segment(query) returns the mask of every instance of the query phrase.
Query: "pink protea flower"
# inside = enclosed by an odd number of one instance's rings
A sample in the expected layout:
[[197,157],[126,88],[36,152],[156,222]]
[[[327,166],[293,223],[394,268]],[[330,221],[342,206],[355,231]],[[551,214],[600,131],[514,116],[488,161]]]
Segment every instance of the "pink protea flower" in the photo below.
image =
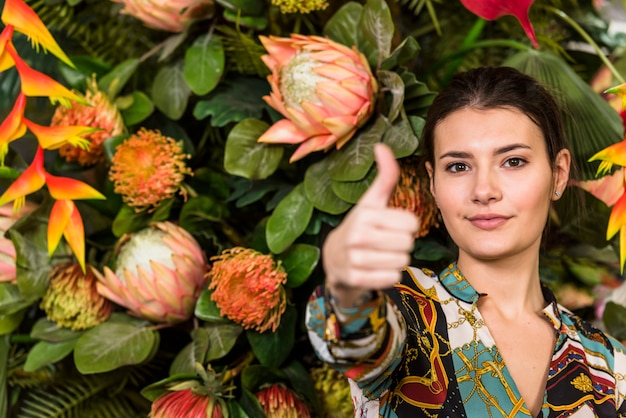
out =
[[306,405],[303,401],[290,390],[281,384],[273,384],[260,390],[255,394],[265,413],[268,418],[310,418],[310,414]]
[[117,258],[114,271],[104,266],[104,275],[94,270],[99,282],[97,286],[99,293],[114,302],[127,308],[130,314],[158,323],[178,323],[191,317],[198,297],[206,284],[205,276],[207,268],[206,256],[193,236],[179,226],[169,222],[158,222],[136,233],[123,236],[117,243]]
[[35,210],[39,206],[27,200],[24,205],[15,213],[13,211],[13,204],[10,203],[0,206],[0,282],[14,282],[16,279],[16,251],[12,241],[4,236],[6,231],[19,219]]
[[195,21],[212,17],[215,9],[213,0],[112,0],[115,2],[125,4],[121,12],[132,16],[140,20],[148,27],[159,30],[174,32],[181,32]]
[[259,36],[269,54],[261,57],[272,73],[268,78],[272,90],[270,96],[264,96],[264,100],[286,118],[275,123],[257,141],[271,143],[301,144],[290,158],[291,162],[298,160],[312,152],[329,149],[334,145],[338,148],[342,147],[367,120],[372,113],[378,85],[372,74],[366,59],[355,47],[350,48],[326,38],[293,34],[290,38],[269,37]]
[[59,150],[60,155],[68,162],[77,162],[83,166],[90,166],[105,160],[103,142],[108,138],[122,134],[125,130],[123,119],[117,107],[113,104],[105,93],[99,90],[94,79],[89,84],[85,97],[87,104],[73,102],[69,107],[57,106],[51,122],[51,126],[88,126],[100,129],[83,137],[89,141],[90,146],[86,149],[70,144],[63,145]]
[[186,166],[185,159],[190,157],[183,152],[182,144],[169,137],[162,135],[159,131],[142,129],[117,147],[111,162],[109,176],[114,184],[114,191],[122,196],[125,203],[134,208],[136,212],[155,209],[161,202],[172,197],[178,192],[185,196],[185,190],[180,187],[185,175],[192,175],[192,171]]
[[255,329],[260,332],[270,330],[275,331],[280,323],[280,318],[286,308],[286,294],[283,286],[286,282],[287,275],[283,268],[273,260],[272,256],[262,254],[254,250],[241,247],[235,247],[226,250],[219,256],[212,257],[213,265],[208,275],[209,279],[209,289],[214,290],[211,299],[215,301],[222,314],[247,329]]
[[113,304],[98,293],[97,288],[97,279],[91,266],[86,265],[86,274],[82,270],[80,264],[72,262],[56,264],[50,272],[50,283],[41,301],[40,306],[46,313],[47,318],[59,326],[79,330],[87,329],[107,320],[113,310]]

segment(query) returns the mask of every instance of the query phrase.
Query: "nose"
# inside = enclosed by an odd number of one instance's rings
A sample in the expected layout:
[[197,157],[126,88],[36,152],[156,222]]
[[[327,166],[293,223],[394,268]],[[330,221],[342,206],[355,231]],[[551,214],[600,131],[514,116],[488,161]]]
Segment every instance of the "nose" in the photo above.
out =
[[474,180],[471,193],[471,198],[474,203],[485,204],[494,203],[492,202],[499,201],[502,197],[502,191],[496,174],[487,168],[482,170],[476,170],[474,176]]

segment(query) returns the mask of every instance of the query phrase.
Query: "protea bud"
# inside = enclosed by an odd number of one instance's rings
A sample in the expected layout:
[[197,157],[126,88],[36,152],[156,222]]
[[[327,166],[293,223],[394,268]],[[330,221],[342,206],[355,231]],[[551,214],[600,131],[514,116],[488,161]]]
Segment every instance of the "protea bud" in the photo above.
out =
[[49,274],[50,282],[46,292],[40,304],[41,309],[45,311],[48,319],[54,322],[59,326],[79,330],[90,328],[108,319],[113,309],[113,304],[98,293],[97,288],[97,279],[91,266],[87,265],[85,275],[79,263],[68,262],[55,265]]
[[209,279],[209,289],[213,289],[212,300],[216,302],[222,314],[247,329],[254,329],[260,332],[270,330],[275,331],[279,325],[281,316],[286,308],[286,294],[283,286],[286,282],[287,275],[282,266],[274,261],[271,255],[265,255],[254,250],[240,247],[235,247],[226,250],[219,256],[212,257],[213,265],[208,275]]
[[272,73],[268,78],[272,90],[270,96],[264,96],[264,100],[286,118],[277,122],[258,139],[259,142],[276,143],[301,144],[291,157],[290,161],[295,161],[314,151],[327,150],[334,145],[338,148],[344,145],[365,122],[372,113],[378,85],[370,70],[367,60],[356,48],[350,48],[326,38],[293,34],[290,38],[267,37],[259,36],[269,54],[261,57]]
[[100,129],[82,137],[90,141],[89,149],[84,149],[78,146],[68,143],[62,146],[59,150],[60,155],[68,162],[77,162],[83,166],[90,166],[105,160],[103,142],[108,138],[122,134],[125,128],[121,114],[118,109],[110,100],[106,94],[98,89],[95,80],[90,80],[85,96],[86,103],[72,102],[69,107],[57,106],[51,122],[51,126],[88,126]]
[[306,405],[301,399],[290,390],[281,384],[273,384],[258,391],[255,395],[259,401],[265,413],[268,418],[310,418],[310,414]]
[[174,32],[181,32],[193,22],[198,20],[211,18],[214,13],[214,0],[112,0],[125,5],[121,12],[125,14],[131,15],[140,20],[148,27],[159,30]]
[[183,152],[182,144],[169,137],[162,135],[159,131],[142,129],[117,147],[111,162],[109,176],[114,185],[114,191],[122,196],[124,202],[134,208],[136,212],[155,209],[161,202],[172,197],[178,192],[185,196],[185,190],[180,187],[185,175],[191,175],[192,171],[187,167],[185,161],[190,156]]
[[152,405],[149,417],[154,418],[223,418],[222,404],[215,402],[215,396],[209,393],[203,394],[195,394],[192,389],[184,389],[176,391],[168,391],[154,401]]
[[310,371],[311,375],[320,405],[320,416],[323,418],[340,418],[354,416],[354,410],[351,398],[350,386],[346,377],[325,363],[320,367],[314,368]]
[[14,282],[16,279],[16,251],[13,242],[5,236],[6,231],[19,219],[35,210],[37,205],[27,200],[17,213],[14,213],[12,203],[6,204],[0,207],[0,282]]
[[409,157],[399,161],[401,172],[400,179],[391,197],[389,204],[392,207],[405,209],[417,215],[420,220],[420,229],[416,234],[416,238],[422,237],[427,235],[432,227],[439,227],[438,219],[439,215],[435,200],[430,192],[429,184],[430,184],[427,174],[418,170],[419,165],[417,157]]
[[160,323],[174,323],[186,320],[192,315],[199,294],[206,285],[205,275],[207,266],[206,257],[196,240],[184,229],[169,222],[158,222],[136,233],[124,235],[118,242],[115,272],[104,266],[104,275],[95,272],[99,279],[98,292],[105,297],[128,309],[130,314]]
[[326,0],[271,0],[272,5],[278,6],[282,14],[297,13],[307,14],[313,11],[324,10],[330,5]]

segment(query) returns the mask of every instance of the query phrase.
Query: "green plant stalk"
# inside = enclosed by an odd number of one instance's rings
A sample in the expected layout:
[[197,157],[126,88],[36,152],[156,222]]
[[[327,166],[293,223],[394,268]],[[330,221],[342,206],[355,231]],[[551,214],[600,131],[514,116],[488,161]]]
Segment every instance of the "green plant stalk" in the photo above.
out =
[[7,381],[8,359],[8,355],[10,346],[9,335],[5,335],[0,338],[0,417],[4,418],[8,416],[8,404]]
[[[461,48],[465,48],[470,46],[475,43],[478,38],[483,31],[486,23],[486,19],[479,18],[475,22],[461,44]],[[451,65],[446,72],[443,78],[446,85],[463,61],[464,60],[460,57],[454,60]]]
[[596,50],[598,56],[611,72],[616,79],[622,84],[626,82],[619,72],[613,65],[590,35],[575,21],[564,12],[556,7],[550,6],[543,7],[548,11],[554,14],[570,25],[588,43]]

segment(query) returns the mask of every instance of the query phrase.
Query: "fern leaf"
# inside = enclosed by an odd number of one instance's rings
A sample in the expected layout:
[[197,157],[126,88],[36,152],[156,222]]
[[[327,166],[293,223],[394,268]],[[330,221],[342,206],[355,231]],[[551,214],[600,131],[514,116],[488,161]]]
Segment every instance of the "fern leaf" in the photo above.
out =
[[238,30],[224,25],[221,25],[215,28],[222,34],[224,49],[227,55],[228,70],[232,70],[247,75],[254,74],[264,78],[268,73],[268,69],[260,58],[266,51],[255,39],[250,36],[245,34]]

